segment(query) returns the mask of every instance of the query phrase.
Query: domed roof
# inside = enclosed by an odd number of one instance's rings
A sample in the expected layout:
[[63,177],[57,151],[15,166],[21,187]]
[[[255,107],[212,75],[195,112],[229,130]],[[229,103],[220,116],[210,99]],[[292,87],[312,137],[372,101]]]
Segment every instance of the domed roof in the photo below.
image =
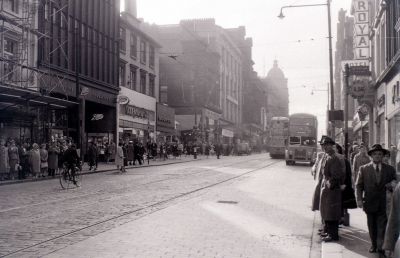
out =
[[283,71],[278,67],[278,61],[276,60],[274,60],[274,63],[273,68],[269,70],[267,77],[280,78],[285,78]]

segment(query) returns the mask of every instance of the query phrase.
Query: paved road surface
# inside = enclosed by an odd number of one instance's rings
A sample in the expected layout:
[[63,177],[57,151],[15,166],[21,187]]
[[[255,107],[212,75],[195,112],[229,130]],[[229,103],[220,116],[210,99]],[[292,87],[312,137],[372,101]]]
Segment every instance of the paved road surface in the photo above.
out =
[[111,172],[89,175],[85,177],[81,188],[66,191],[61,189],[56,180],[0,186],[0,256],[13,257],[227,257],[317,257],[320,247],[313,237],[314,215],[310,210],[310,199],[314,184],[309,173],[310,168],[306,166],[287,167],[282,160],[270,160],[266,153],[248,156],[224,158],[220,160],[212,159],[188,163],[149,168],[133,169],[122,175]]

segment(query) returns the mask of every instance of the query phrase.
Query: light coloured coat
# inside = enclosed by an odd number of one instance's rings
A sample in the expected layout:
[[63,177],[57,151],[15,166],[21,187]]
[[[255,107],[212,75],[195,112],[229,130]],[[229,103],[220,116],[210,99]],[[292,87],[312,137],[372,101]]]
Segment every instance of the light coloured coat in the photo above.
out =
[[121,146],[118,146],[117,149],[115,156],[115,165],[120,166],[120,167],[123,166],[124,162],[124,154],[123,150]]

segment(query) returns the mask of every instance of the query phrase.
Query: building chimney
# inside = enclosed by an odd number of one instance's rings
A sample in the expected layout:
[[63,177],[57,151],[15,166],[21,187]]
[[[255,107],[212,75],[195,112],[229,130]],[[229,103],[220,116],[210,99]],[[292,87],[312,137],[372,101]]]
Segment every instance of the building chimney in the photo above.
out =
[[125,0],[125,12],[136,18],[137,18],[137,4],[136,0]]

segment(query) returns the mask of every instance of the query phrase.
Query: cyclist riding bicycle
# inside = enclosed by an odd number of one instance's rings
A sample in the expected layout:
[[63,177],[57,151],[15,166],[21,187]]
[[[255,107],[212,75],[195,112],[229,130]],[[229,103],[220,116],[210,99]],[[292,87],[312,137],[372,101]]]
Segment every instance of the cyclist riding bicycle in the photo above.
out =
[[64,162],[66,169],[71,171],[72,180],[75,185],[77,184],[75,177],[75,175],[76,167],[80,166],[80,159],[77,152],[75,143],[74,145],[73,143],[65,152],[64,155]]

